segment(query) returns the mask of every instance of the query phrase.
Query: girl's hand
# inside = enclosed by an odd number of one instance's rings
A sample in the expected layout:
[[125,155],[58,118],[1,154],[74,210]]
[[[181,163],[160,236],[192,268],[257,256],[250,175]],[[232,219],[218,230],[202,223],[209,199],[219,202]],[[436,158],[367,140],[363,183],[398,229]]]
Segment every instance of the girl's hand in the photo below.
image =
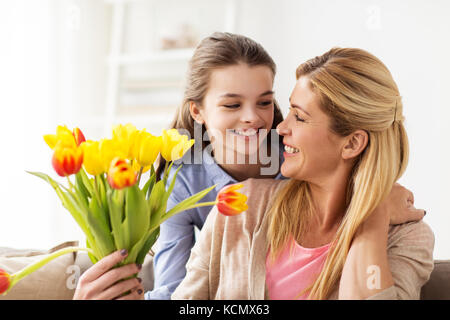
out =
[[[113,253],[103,258],[91,267],[80,277],[73,299],[90,299],[109,300],[113,299],[124,300],[128,300],[143,299],[144,295],[144,289],[141,284],[141,279],[137,278],[133,278],[121,281],[120,280],[130,277],[139,272],[141,268],[134,264],[130,264],[117,268],[112,269],[115,265],[125,259],[128,253],[124,249]],[[124,293],[131,290],[131,292],[124,296],[120,296]]]
[[424,216],[426,212],[422,209],[416,209],[414,206],[414,197],[413,193],[401,185],[397,183],[395,183],[390,193],[386,199],[380,204],[379,208],[386,213],[389,217],[390,225],[395,225],[404,223],[408,222],[421,220]]

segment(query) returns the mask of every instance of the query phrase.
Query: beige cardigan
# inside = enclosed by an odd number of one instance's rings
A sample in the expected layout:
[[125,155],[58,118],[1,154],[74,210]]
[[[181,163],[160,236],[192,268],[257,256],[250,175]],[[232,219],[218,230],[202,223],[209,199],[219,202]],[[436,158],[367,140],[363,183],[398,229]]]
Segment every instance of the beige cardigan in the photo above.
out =
[[[211,299],[262,300],[268,298],[265,283],[265,264],[268,247],[267,235],[268,220],[265,214],[269,204],[279,188],[285,184],[287,180],[261,179],[250,179],[244,182],[244,188],[239,190],[248,196],[248,210],[237,216],[227,217],[217,212],[217,207],[213,208],[205,223],[198,240],[192,250],[190,258],[186,266],[187,270],[187,275],[172,295],[172,299],[197,299],[204,300]],[[434,235],[428,225],[421,221],[390,227],[388,237],[388,258],[395,285],[376,294],[368,299],[419,299],[421,288],[429,278],[434,266],[432,253],[434,246]],[[328,298],[333,299],[338,299],[338,287]]]

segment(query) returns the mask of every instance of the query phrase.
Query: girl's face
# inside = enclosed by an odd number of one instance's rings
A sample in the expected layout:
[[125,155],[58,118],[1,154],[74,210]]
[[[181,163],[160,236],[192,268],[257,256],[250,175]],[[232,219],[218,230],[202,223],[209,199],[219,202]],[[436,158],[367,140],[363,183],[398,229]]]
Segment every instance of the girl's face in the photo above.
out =
[[281,173],[286,177],[312,182],[326,181],[325,179],[335,173],[338,166],[342,159],[341,155],[341,151],[345,143],[345,139],[330,131],[329,127],[330,119],[320,108],[319,103],[319,98],[311,88],[307,77],[301,77],[296,83],[290,98],[290,110],[286,119],[277,126],[278,133],[283,137],[283,141],[285,148],[284,156],[285,160],[281,168]]
[[234,159],[237,154],[246,155],[255,154],[271,129],[274,117],[274,94],[272,90],[273,82],[273,74],[270,68],[265,66],[250,66],[243,63],[229,66],[212,71],[207,92],[200,108],[194,107],[194,113],[191,105],[191,112],[198,123],[205,123],[215,154],[223,153],[223,161],[230,161],[229,155]]

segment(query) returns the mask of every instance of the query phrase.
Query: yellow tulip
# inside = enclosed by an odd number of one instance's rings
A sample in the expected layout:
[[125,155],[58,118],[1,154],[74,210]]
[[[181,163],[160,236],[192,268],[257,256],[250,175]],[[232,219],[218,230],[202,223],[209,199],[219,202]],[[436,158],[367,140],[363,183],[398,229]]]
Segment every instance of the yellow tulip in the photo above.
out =
[[81,144],[84,150],[84,159],[83,163],[86,171],[92,175],[98,175],[108,171],[110,167],[112,161],[115,157],[119,157],[123,156],[123,152],[119,149],[119,144],[116,140],[108,139],[102,139],[99,141],[93,141],[89,140]]
[[161,136],[154,136],[146,131],[144,130],[136,132],[134,141],[134,145],[132,147],[132,157],[139,166],[146,167],[150,168],[150,167],[155,161],[157,157],[161,150],[162,140]]
[[100,155],[100,143],[97,141],[93,141],[89,140],[82,143],[81,146],[83,148],[84,154],[83,166],[88,173],[95,176],[106,172],[104,164]]
[[144,167],[140,165],[137,161],[133,161],[132,165],[132,169],[136,172],[139,172],[141,170],[141,166],[143,168],[142,171],[142,173],[145,173],[151,169],[151,165],[147,166],[144,166]]
[[194,139],[188,140],[188,137],[185,135],[180,135],[176,129],[172,129],[168,130],[163,130],[162,141],[161,154],[166,161],[174,161],[182,158],[185,153],[191,148],[195,141]]
[[113,127],[112,136],[112,140],[117,141],[118,155],[122,158],[131,159],[133,154],[131,154],[134,143],[135,136],[139,132],[134,125],[130,124],[125,125],[117,125]]
[[124,149],[122,147],[121,149],[121,144],[119,140],[109,139],[101,139],[100,142],[99,146],[100,150],[100,160],[103,166],[103,172],[107,172],[109,170],[111,163],[114,158],[119,157],[123,159],[127,158],[124,153]]
[[54,149],[58,143],[61,147],[71,148],[75,148],[77,145],[74,135],[67,127],[68,126],[57,126],[56,133],[57,134],[50,134],[44,135],[44,139],[48,146],[52,149]]

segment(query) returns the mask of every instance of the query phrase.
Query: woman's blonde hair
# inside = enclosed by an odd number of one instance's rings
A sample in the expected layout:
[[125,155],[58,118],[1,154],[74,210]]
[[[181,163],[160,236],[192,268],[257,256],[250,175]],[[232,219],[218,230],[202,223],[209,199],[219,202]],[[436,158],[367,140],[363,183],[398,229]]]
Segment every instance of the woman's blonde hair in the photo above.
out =
[[[365,149],[355,161],[347,190],[347,210],[331,245],[323,268],[310,287],[303,291],[299,295],[309,291],[309,299],[326,299],[338,284],[352,240],[358,228],[389,193],[394,184],[406,170],[409,154],[408,138],[404,126],[403,107],[397,86],[386,66],[377,58],[364,50],[351,48],[333,48],[324,54],[309,60],[299,66],[296,71],[296,78],[307,77],[312,88],[320,98],[320,107],[330,118],[330,130],[341,136],[346,136],[358,129],[364,130],[368,133],[369,141]],[[272,258],[276,258],[292,236],[298,240],[307,230],[309,220],[313,213],[311,193],[308,182],[291,179],[277,195],[269,212],[270,216],[268,235]]]
[[[183,129],[188,132],[193,139],[194,135],[194,120],[190,113],[190,102],[195,102],[198,106],[202,106],[204,98],[209,88],[209,82],[211,74],[216,69],[243,63],[249,66],[266,66],[271,70],[274,78],[276,73],[276,66],[272,58],[260,44],[253,40],[242,35],[224,32],[215,32],[210,36],[203,39],[196,48],[192,57],[189,62],[184,93],[183,101],[181,105],[178,109],[172,122],[169,127],[177,129]],[[277,102],[274,100],[274,118],[272,128],[274,130],[283,119],[282,114]],[[165,164],[164,158],[160,158],[157,170],[157,178],[159,178]],[[194,143],[201,143],[204,149],[209,142],[204,141],[197,141]],[[202,124],[202,138],[206,128]],[[267,141],[270,147],[270,135],[268,135]],[[195,149],[191,147],[191,152]]]

